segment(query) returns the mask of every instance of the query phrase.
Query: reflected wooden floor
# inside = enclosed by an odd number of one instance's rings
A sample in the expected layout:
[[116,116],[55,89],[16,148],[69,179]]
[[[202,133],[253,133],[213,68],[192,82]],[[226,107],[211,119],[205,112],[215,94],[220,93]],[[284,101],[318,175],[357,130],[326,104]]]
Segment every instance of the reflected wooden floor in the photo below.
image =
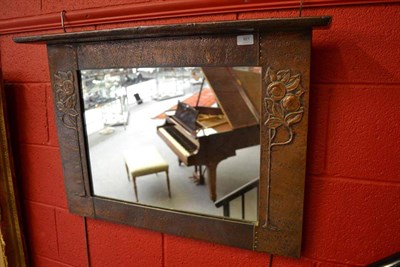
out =
[[[101,133],[97,132],[89,136],[90,163],[94,190],[94,195],[131,202],[135,202],[135,198],[132,181],[128,181],[127,173],[125,168],[123,154],[136,148],[152,145],[156,148],[169,165],[170,180],[172,197],[168,198],[168,192],[165,182],[165,174],[161,173],[138,177],[137,184],[140,203],[158,207],[218,216],[223,214],[222,208],[216,208],[213,202],[209,198],[207,185],[196,185],[190,180],[194,167],[178,166],[177,157],[158,136],[155,128],[165,122],[161,119],[151,119],[178,102],[178,98],[158,102],[146,98],[142,105],[131,104],[129,122],[126,128],[120,126],[114,127]],[[223,161],[218,165],[217,174],[217,200],[253,179],[259,176],[259,163],[260,159],[259,146],[237,150],[237,155]],[[257,205],[257,193],[254,189],[246,194],[245,220],[256,221]],[[231,203],[231,217],[241,219],[241,202],[240,198]]]

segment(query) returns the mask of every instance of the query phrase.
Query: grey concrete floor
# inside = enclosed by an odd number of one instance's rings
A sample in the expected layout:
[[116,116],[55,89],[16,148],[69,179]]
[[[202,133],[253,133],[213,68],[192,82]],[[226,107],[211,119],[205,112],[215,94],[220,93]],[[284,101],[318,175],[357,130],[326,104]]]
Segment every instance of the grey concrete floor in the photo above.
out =
[[[138,177],[137,182],[139,203],[169,209],[219,216],[223,214],[222,208],[216,208],[210,197],[207,185],[196,185],[189,179],[194,169],[193,167],[179,166],[176,156],[161,139],[156,132],[157,126],[164,123],[164,119],[152,119],[156,116],[177,103],[178,99],[185,99],[188,95],[178,98],[174,98],[162,101],[154,101],[146,98],[142,105],[131,104],[129,108],[130,112],[129,122],[127,126],[113,126],[108,134],[94,133],[88,137],[89,143],[91,173],[95,195],[107,198],[132,202],[136,202],[132,183],[128,178],[124,163],[123,154],[128,151],[133,151],[137,148],[147,146],[154,146],[169,164],[170,181],[172,198],[168,196],[165,174],[161,173]],[[236,151],[237,155],[221,162],[217,169],[217,200],[255,178],[259,176],[260,149],[258,145]],[[257,220],[257,193],[255,188],[246,194],[246,213],[245,220],[252,221]],[[240,198],[231,203],[231,217],[241,219],[241,202]]]

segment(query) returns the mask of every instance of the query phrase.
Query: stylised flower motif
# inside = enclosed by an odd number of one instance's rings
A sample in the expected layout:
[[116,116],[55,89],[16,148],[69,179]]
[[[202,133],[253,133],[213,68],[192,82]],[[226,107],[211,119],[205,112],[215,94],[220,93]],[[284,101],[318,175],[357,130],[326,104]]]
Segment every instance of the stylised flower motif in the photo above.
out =
[[72,94],[74,89],[73,85],[72,80],[64,80],[63,83],[63,85],[62,85],[64,89],[66,94],[68,95]]
[[77,118],[79,114],[76,109],[77,99],[76,95],[74,91],[73,80],[73,73],[70,71],[66,72],[57,72],[54,76],[55,80],[55,84],[56,106],[57,108],[62,114],[61,120],[66,127],[77,130]]
[[272,82],[272,83],[268,85],[267,90],[268,95],[275,101],[279,101],[280,100],[285,96],[286,92],[286,88],[284,84],[280,82]]
[[284,109],[290,112],[292,112],[297,111],[300,107],[301,105],[299,97],[298,97],[295,95],[286,95],[282,100],[282,105]]
[[[300,85],[300,74],[292,75],[290,70],[281,70],[276,72],[269,68],[266,73],[267,91],[264,100],[265,109],[267,113],[267,119],[263,124],[273,131],[271,139],[271,147],[274,146],[287,144],[291,142],[293,138],[293,132],[291,126],[301,121],[304,111],[302,105],[301,97],[304,92]],[[283,142],[274,142],[274,137],[276,136],[276,132],[281,126],[285,127],[288,133],[288,139]]]

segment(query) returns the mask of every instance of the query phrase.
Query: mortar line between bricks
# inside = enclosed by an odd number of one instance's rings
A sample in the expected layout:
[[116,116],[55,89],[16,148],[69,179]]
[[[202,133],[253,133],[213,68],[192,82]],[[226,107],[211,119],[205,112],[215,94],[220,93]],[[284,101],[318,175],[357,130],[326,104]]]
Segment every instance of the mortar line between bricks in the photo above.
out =
[[302,256],[301,259],[311,263],[313,267],[319,267],[319,261],[316,259],[311,258],[306,256]]
[[351,263],[345,263],[338,261],[326,259],[319,259],[315,258],[305,257],[305,259],[307,259],[311,260],[315,263],[317,267],[320,267],[322,263],[330,263],[339,264],[344,266],[348,266],[355,267],[365,266],[365,264]]
[[367,179],[359,177],[355,177],[337,176],[326,174],[324,175],[311,175],[312,179],[331,181],[337,180],[338,181],[344,181],[357,183],[362,184],[367,184],[383,186],[393,186],[400,187],[400,182],[384,181],[375,180]]
[[5,80],[4,83],[6,85],[25,85],[36,84],[51,85],[50,81],[19,81],[21,82],[15,81]]
[[49,204],[44,203],[39,201],[29,199],[24,197],[23,199],[26,201],[30,202],[30,203],[39,205],[50,208],[62,210],[67,211],[69,211],[68,208],[64,208],[62,207]]
[[59,236],[57,224],[57,217],[56,210],[57,209],[53,208],[54,215],[55,225],[56,239],[57,243],[56,241],[57,247],[57,253],[59,259],[60,257],[60,251]]
[[317,265],[317,267],[318,267],[323,263],[330,263],[339,264],[341,265],[354,267],[365,266],[365,264],[354,263],[342,262],[334,260],[321,258],[317,258],[305,256],[300,257],[303,259],[305,259],[311,261]]
[[56,206],[53,207],[56,209],[56,210],[69,212],[69,209],[67,208],[63,208]]
[[58,261],[54,259],[47,257],[36,254],[37,257],[40,258],[45,259],[52,262],[60,264],[67,267],[73,267],[75,266],[59,261]]
[[34,147],[47,148],[55,149],[59,150],[59,146],[50,145],[44,144],[45,145],[41,144],[31,143],[20,142],[19,144],[21,145]]

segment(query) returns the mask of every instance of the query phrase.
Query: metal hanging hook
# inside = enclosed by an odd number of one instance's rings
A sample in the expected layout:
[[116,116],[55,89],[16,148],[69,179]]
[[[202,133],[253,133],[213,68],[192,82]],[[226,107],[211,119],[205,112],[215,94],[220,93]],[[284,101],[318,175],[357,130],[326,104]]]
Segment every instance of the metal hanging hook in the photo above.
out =
[[64,10],[62,10],[61,13],[61,25],[64,32],[65,33],[66,33],[65,24],[64,26],[65,15],[66,11]]

